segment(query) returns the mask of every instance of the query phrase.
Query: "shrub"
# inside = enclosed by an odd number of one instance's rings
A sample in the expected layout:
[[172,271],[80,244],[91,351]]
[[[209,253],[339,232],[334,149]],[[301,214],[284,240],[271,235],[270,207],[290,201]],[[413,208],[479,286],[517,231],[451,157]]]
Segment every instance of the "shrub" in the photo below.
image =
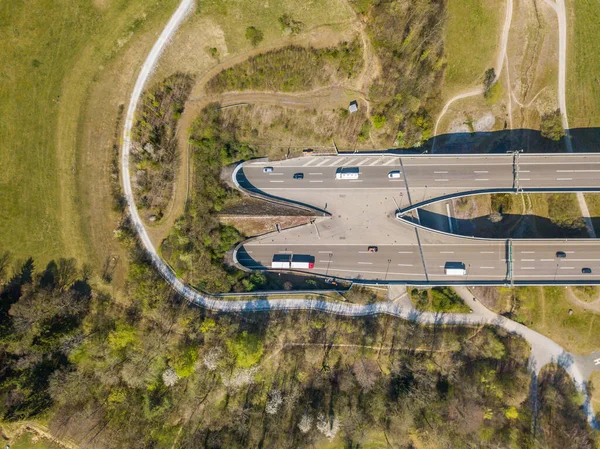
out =
[[264,36],[262,31],[253,26],[249,26],[251,27],[247,27],[245,34],[246,39],[250,41],[251,45],[255,47],[263,40]]
[[561,139],[565,135],[565,131],[562,124],[562,119],[560,109],[544,114],[541,118],[541,122],[540,126],[541,130],[541,135],[552,140],[557,141]]

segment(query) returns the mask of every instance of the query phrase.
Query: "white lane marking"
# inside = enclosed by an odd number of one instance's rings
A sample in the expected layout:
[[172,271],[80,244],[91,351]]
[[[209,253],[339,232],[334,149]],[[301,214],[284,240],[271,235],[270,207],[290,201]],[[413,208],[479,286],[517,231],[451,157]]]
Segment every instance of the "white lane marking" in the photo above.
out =
[[576,267],[560,267],[561,270],[568,270],[573,269]]
[[396,158],[390,158],[390,160],[384,164],[382,165],[387,166],[391,164],[391,163],[396,162]]
[[528,170],[519,170],[520,173],[530,173],[530,171]]
[[356,159],[352,159],[352,158],[348,160],[348,161],[341,165],[343,167],[353,164]]
[[318,251],[319,254],[328,254],[332,253],[332,251]]
[[412,267],[414,265],[410,264],[398,264],[398,266],[408,267]]
[[480,251],[480,254],[495,254],[495,252],[493,251]]
[[528,178],[519,178],[520,181],[529,181],[532,179]]
[[247,254],[252,254],[252,251],[246,251]]
[[380,159],[378,157],[375,161],[368,165],[371,166],[376,165],[378,164]]
[[283,173],[275,173],[273,172],[268,175],[270,176],[283,176]]
[[521,254],[533,254],[536,252],[534,251],[521,251]]
[[332,260],[326,259],[328,260],[320,260],[317,262],[322,263],[328,263]]
[[349,182],[353,183],[354,182],[363,182],[363,180],[350,180]]
[[489,173],[489,171],[487,170],[474,170],[474,173],[478,174]]
[[548,261],[552,262],[556,259],[540,259],[540,261],[544,262],[548,262]]
[[495,267],[491,267],[484,266],[480,267],[480,269],[495,269]]
[[600,259],[571,259],[570,257],[569,261],[573,261],[580,262],[578,261],[591,262],[595,262],[600,261]]
[[440,254],[454,254],[454,252],[452,251],[440,251]]
[[322,180],[309,180],[310,183],[321,183],[324,181]]
[[371,265],[374,263],[370,262],[358,262],[358,264],[367,265]]
[[573,179],[571,178],[556,178],[557,181],[570,181]]
[[487,178],[479,178],[475,179],[475,181],[489,181],[489,179]]
[[447,171],[434,171],[434,174],[446,174],[449,172]]
[[370,160],[367,158],[365,158],[365,159],[357,164],[355,165],[360,166],[364,164]]
[[315,159],[311,159],[304,164],[300,166],[302,167],[307,167],[311,165],[315,162],[319,160],[316,157]]
[[521,267],[522,270],[533,270],[536,268],[534,267]]
[[405,180],[401,179],[388,179],[389,182],[402,182]]
[[308,173],[308,175],[323,175],[323,173],[321,172],[310,172],[312,173]]
[[271,180],[268,182],[273,183],[282,183],[285,181],[281,180]]
[[534,259],[521,259],[521,262],[533,262],[536,260]]
[[596,365],[600,365],[600,358],[596,359],[594,361],[595,366]]
[[368,251],[358,251],[359,254],[367,254],[370,252]]
[[580,169],[578,170],[556,170],[557,173],[583,173],[600,172],[600,170],[588,169]]
[[410,251],[400,251],[397,253],[402,254],[411,254],[414,252]]
[[436,179],[433,181],[438,182],[446,182],[449,180],[447,179]]
[[324,160],[315,165],[315,167],[319,167],[324,164],[330,161],[326,160],[328,159],[324,159]]

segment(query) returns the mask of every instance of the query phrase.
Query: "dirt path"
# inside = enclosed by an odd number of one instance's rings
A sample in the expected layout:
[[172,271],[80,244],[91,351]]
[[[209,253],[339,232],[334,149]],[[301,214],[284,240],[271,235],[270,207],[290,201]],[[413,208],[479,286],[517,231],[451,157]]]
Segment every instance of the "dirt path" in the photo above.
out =
[[[502,71],[506,58],[506,52],[513,11],[513,0],[507,0],[505,20],[503,26],[500,42],[500,46],[495,63],[494,68],[496,75],[495,82],[497,81]],[[471,89],[463,93],[456,95],[449,100],[444,106],[436,121],[434,129],[434,135],[431,152],[435,152],[435,138],[438,134],[439,123],[448,110],[452,103],[456,102],[456,101],[484,93],[483,87]]]
[[600,313],[600,297],[595,300],[591,302],[587,302],[582,300],[578,298],[572,290],[569,290],[567,296],[567,297],[571,302],[587,311],[591,311],[593,312]]

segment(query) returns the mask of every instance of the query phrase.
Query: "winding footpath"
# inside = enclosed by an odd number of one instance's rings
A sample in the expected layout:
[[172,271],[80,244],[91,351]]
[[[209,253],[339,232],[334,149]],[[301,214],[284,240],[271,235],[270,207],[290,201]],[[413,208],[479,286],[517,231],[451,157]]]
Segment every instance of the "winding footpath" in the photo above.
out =
[[[311,310],[340,315],[356,317],[383,314],[430,325],[487,325],[498,326],[527,340],[531,346],[530,367],[537,374],[543,366],[552,362],[561,364],[574,380],[577,387],[586,397],[584,408],[591,426],[597,427],[593,411],[585,387],[586,381],[577,363],[562,347],[546,337],[520,324],[495,314],[476,301],[473,301],[473,314],[448,314],[422,313],[396,302],[383,302],[366,305],[362,305],[320,300],[289,298],[269,300],[261,299],[238,301],[221,300],[206,294],[201,294],[183,283],[160,257],[150,239],[138,213],[132,190],[129,162],[132,130],[136,109],[144,88],[162,52],[177,29],[195,6],[195,0],[182,0],[178,7],[151,50],[142,67],[132,93],[127,111],[124,129],[121,162],[121,169],[124,193],[127,203],[131,221],[137,232],[141,242],[158,270],[178,293],[194,304],[212,310],[226,312],[260,312],[280,310]],[[459,293],[466,295],[471,294],[465,289],[459,289]]]

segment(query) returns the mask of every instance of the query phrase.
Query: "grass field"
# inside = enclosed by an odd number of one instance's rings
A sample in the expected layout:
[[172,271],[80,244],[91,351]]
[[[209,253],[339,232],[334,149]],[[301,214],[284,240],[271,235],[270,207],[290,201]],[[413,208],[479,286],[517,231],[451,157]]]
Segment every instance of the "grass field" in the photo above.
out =
[[58,445],[47,439],[38,437],[34,433],[24,432],[18,439],[10,442],[10,448],[13,449],[62,449],[62,446]]
[[566,0],[568,28],[567,75],[566,90],[569,124],[571,128],[586,127],[600,127],[600,54],[597,50],[600,39],[600,28],[597,23],[600,18],[600,3],[595,0]]
[[505,13],[505,1],[483,0],[452,0],[447,3],[448,18],[444,45],[447,61],[447,65],[444,89],[444,95],[450,96],[460,90],[475,86],[482,83],[485,70],[494,65],[496,53]]
[[[176,4],[176,0],[127,1],[123,0],[83,2],[75,0],[39,1],[31,2],[5,2],[0,9],[0,34],[4,41],[0,49],[0,58],[3,62],[0,71],[0,114],[3,118],[0,128],[0,248],[11,250],[15,259],[33,256],[39,265],[60,256],[74,256],[87,261],[94,259],[95,247],[105,248],[107,239],[111,239],[115,223],[108,222],[105,205],[91,200],[89,195],[107,191],[108,177],[106,167],[115,132],[119,103],[127,100],[126,93],[140,62],[138,54],[145,55],[155,38],[154,32],[145,41],[137,38],[163,26]],[[122,83],[110,82],[111,89],[94,100],[93,95],[102,80],[115,75],[128,77]],[[91,135],[106,124],[100,114],[108,108],[110,112],[105,135],[100,138]],[[128,54],[127,69],[114,67]]]
[[[583,354],[597,350],[600,345],[600,315],[587,311],[568,300],[567,295],[567,289],[563,287],[550,287],[546,288],[532,287],[524,287],[515,289],[519,304],[516,319],[531,328],[547,336],[570,351]],[[573,314],[569,315],[569,309],[573,309]]]

